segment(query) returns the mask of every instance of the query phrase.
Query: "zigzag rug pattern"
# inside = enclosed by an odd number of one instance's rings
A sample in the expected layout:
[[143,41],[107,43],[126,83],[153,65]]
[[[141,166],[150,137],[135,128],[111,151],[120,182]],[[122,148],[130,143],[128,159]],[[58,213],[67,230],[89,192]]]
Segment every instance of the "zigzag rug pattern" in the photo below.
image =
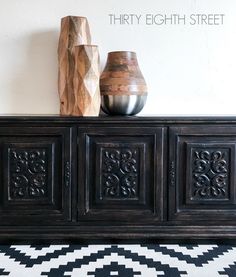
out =
[[40,246],[32,245],[7,245],[0,246],[0,276],[19,277],[36,277],[40,276],[55,277],[138,277],[155,277],[159,276],[174,277],[210,277],[225,277],[223,276],[236,277],[236,248],[228,245],[200,245],[160,244],[156,245],[152,244],[144,244],[136,245],[132,244],[124,245],[121,244],[117,245],[44,245]]

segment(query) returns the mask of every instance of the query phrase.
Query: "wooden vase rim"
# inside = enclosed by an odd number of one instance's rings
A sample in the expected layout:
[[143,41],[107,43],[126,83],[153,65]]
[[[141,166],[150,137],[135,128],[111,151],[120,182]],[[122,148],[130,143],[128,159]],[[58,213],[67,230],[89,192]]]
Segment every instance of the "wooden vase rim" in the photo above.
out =
[[68,18],[72,18],[85,19],[87,20],[87,17],[82,16],[78,16],[68,15],[69,16],[65,16],[60,19],[62,20]]
[[136,56],[136,52],[130,51],[111,51],[113,52],[108,52],[108,58],[111,58],[115,56],[117,57],[121,57],[124,56],[122,57],[132,58],[136,58],[137,54]]

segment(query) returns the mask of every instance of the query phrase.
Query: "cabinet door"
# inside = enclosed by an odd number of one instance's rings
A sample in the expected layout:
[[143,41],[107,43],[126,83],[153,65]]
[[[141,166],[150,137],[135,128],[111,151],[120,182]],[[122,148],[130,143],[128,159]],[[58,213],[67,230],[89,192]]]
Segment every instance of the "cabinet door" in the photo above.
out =
[[186,220],[195,224],[197,220],[209,223],[215,223],[218,221],[225,221],[229,220],[230,224],[236,219],[236,190],[235,169],[236,163],[235,159],[236,137],[236,126],[231,126],[209,125],[211,126],[176,127],[170,128],[170,153],[169,176],[169,220]]
[[70,138],[71,128],[57,127],[50,126],[46,127],[33,125],[34,127],[29,126],[9,127],[0,127],[0,225],[10,225],[54,224],[64,220],[69,221],[71,212],[70,195],[70,160],[71,156],[70,149]]
[[155,222],[163,220],[163,161],[165,129],[153,127],[127,127],[115,126],[111,127],[99,126],[100,127],[83,128],[79,128],[79,166],[78,170],[79,174],[78,219],[81,223],[95,221],[98,223],[111,225],[117,222],[120,224],[136,224],[140,225],[144,222]]

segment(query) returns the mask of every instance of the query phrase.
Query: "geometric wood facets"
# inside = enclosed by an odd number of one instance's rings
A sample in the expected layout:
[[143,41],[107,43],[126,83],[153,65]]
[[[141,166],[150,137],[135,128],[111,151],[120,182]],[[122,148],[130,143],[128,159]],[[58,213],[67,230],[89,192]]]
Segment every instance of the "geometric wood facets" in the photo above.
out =
[[73,85],[73,80],[75,72],[75,64],[74,47],[78,45],[84,45],[91,44],[91,38],[90,31],[87,19],[85,17],[73,16],[67,16],[61,19],[61,28],[59,41],[58,46],[58,63],[59,67],[58,78],[58,87],[60,98],[60,113],[63,115],[74,115],[75,105],[75,93]]
[[73,104],[74,108],[73,111],[73,115],[82,116],[99,116],[101,98],[100,94],[99,81],[100,74],[99,61],[100,60],[99,56],[98,47],[94,45],[81,45],[79,46],[75,46],[74,48],[75,66],[73,78],[73,86],[75,99]]
[[60,98],[60,111],[62,115],[91,116],[98,116],[100,109],[100,98],[99,79],[100,75],[98,46],[91,45],[91,39],[89,27],[86,17],[68,16],[61,20],[61,30],[58,47],[58,59],[59,65],[58,86]]
[[216,199],[227,200],[229,196],[229,149],[199,148],[192,148],[192,169],[191,196],[191,200],[214,200]]
[[105,199],[117,199],[117,200],[126,198],[131,199],[137,199],[138,195],[139,186],[138,182],[139,172],[139,157],[140,157],[138,148],[110,148],[102,148],[101,154],[102,156],[102,175],[100,187],[100,198]]
[[46,198],[48,193],[47,180],[48,179],[47,164],[48,164],[47,159],[46,149],[31,149],[11,148],[8,150],[9,168],[9,191],[8,200],[26,199],[24,200],[31,199]]

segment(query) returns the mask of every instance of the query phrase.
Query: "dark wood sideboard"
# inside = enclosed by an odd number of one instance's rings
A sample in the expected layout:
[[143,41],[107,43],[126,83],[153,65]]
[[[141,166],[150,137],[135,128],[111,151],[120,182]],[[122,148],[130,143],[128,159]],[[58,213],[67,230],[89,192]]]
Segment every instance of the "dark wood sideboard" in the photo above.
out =
[[236,117],[99,117],[93,118],[46,116],[0,116],[0,242],[11,241],[70,240],[74,241],[99,239],[165,239],[169,240],[196,239],[236,239]]

